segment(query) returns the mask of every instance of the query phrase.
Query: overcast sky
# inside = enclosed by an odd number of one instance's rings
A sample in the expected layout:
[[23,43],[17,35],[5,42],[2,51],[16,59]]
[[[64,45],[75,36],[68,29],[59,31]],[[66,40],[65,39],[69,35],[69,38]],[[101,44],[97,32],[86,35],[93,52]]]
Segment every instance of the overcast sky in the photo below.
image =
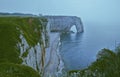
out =
[[44,15],[67,15],[78,16],[84,19],[85,20],[95,20],[93,21],[97,20],[100,21],[98,20],[104,21],[104,20],[109,22],[113,21],[114,18],[115,20],[115,21],[119,19],[120,19],[120,0],[0,0],[0,12],[16,12],[29,13],[38,14],[40,13]]

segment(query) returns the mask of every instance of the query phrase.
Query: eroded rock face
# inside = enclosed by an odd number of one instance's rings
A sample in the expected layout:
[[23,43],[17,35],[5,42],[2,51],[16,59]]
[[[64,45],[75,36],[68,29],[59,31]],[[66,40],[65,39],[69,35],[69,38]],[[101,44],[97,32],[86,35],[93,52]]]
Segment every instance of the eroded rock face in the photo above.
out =
[[83,26],[82,22],[80,18],[75,16],[43,16],[48,19],[48,21],[50,24],[50,30],[54,32],[69,32],[71,27],[74,25],[76,26],[77,32],[83,32]]
[[[21,57],[23,61],[22,65],[23,64],[27,65],[31,67],[37,71],[39,71],[40,72],[42,68],[41,65],[40,61],[41,63],[41,48],[40,43],[39,43],[33,47],[30,47],[24,36],[21,34],[20,36],[21,42],[16,45],[20,48],[20,57]],[[25,54],[27,55],[26,56],[22,56],[25,52],[29,52]]]
[[[31,47],[28,43],[25,37],[24,37],[21,33],[19,37],[21,41],[21,42],[18,43],[17,46],[20,50],[20,59],[21,57],[23,61],[22,65],[23,64],[27,65],[31,67],[37,71],[41,74],[42,72],[42,77],[57,77],[59,73],[60,75],[62,72],[63,67],[64,69],[64,65],[61,59],[61,57],[59,53],[60,36],[60,35],[59,31],[57,34],[55,31],[55,33],[50,32],[50,24],[49,22],[45,25],[46,27],[47,32],[43,31],[42,36],[42,40],[43,44],[39,44],[41,43],[39,42],[34,46]],[[46,44],[46,38],[45,36],[46,34],[48,39],[49,37],[49,41],[47,42],[49,45]],[[22,55],[25,54],[24,56]]]
[[46,48],[46,54],[45,61],[46,59],[45,63],[44,72],[44,77],[58,77],[58,75],[62,74],[62,71],[64,67],[64,64],[61,58],[61,56],[59,52],[60,40],[60,33],[58,32],[51,32],[50,29],[50,22],[48,22],[47,27],[47,29],[49,37],[49,47]]

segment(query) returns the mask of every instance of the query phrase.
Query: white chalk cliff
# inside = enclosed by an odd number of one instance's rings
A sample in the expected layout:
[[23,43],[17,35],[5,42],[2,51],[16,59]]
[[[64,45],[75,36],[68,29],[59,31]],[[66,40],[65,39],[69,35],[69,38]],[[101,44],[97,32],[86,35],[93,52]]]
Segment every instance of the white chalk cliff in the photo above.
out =
[[77,32],[83,32],[83,25],[81,19],[81,18],[74,16],[42,16],[46,18],[47,18],[49,23],[50,23],[50,30],[56,32],[63,32],[61,31],[65,32],[69,32],[71,27],[74,25],[76,26]]

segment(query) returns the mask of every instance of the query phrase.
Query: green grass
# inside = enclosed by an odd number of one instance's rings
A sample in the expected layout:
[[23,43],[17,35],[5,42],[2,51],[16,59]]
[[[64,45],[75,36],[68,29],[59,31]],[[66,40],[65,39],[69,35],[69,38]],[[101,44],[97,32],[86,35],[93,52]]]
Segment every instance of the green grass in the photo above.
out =
[[20,53],[17,49],[16,45],[19,40],[19,33],[16,29],[16,25],[15,25],[11,23],[7,23],[4,22],[0,23],[0,54],[1,52],[0,57],[0,62],[10,62],[17,63],[21,63],[21,60],[19,58],[19,53]]
[[[20,55],[20,50],[17,46],[18,43],[21,42],[20,38],[20,34],[22,34],[25,38],[30,47],[34,47],[38,42],[42,41],[42,32],[45,28],[46,27],[42,25],[41,21],[46,22],[47,22],[47,20],[43,18],[27,17],[0,17],[0,77],[39,77],[37,72],[32,69],[32,68],[25,66],[21,65],[22,61],[23,60],[19,57]],[[26,51],[22,56],[22,57],[26,57],[29,52],[28,51],[27,49]]]
[[37,72],[30,67],[24,65],[9,63],[4,63],[0,64],[0,77],[40,77],[38,73],[39,72]]

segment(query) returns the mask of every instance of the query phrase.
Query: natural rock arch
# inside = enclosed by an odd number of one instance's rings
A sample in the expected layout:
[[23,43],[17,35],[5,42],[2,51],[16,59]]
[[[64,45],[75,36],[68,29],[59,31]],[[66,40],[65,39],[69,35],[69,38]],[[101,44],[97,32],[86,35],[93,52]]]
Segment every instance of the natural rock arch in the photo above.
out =
[[83,26],[82,22],[80,18],[75,16],[43,16],[48,19],[48,22],[50,26],[50,30],[56,32],[69,32],[71,27],[74,25],[76,26],[77,32],[83,32]]

